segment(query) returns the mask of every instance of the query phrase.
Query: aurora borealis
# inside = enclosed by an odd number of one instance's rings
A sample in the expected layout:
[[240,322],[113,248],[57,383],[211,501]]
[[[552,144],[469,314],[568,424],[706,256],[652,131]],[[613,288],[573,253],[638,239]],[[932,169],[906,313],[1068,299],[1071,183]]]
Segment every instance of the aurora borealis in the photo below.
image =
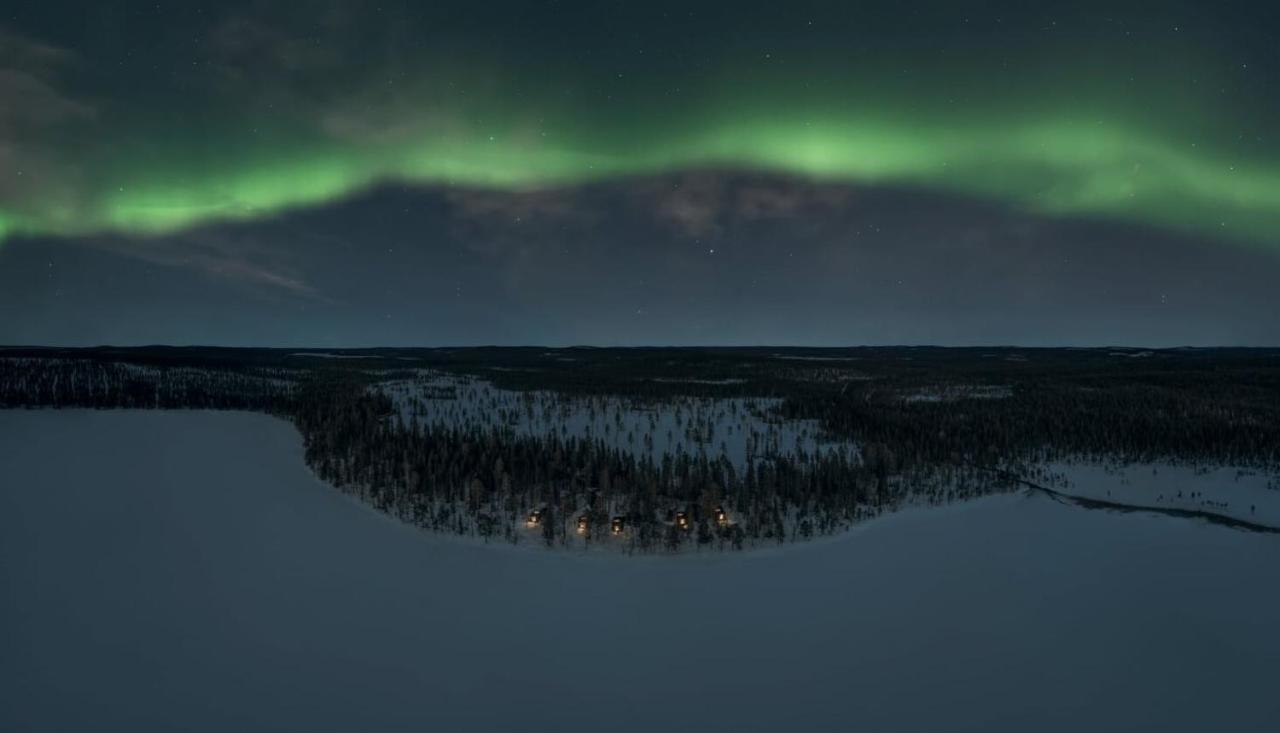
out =
[[1205,229],[1231,226],[1231,236],[1264,240],[1280,226],[1280,176],[1259,164],[1233,163],[1236,157],[1181,151],[1173,144],[1132,131],[1107,129],[1104,124],[1060,122],[963,132],[851,120],[820,124],[785,120],[762,124],[692,125],[691,137],[597,148],[590,145],[526,145],[518,134],[503,133],[503,142],[477,140],[470,135],[350,151],[337,150],[235,163],[191,178],[189,170],[122,175],[117,186],[90,196],[83,205],[51,201],[53,208],[8,211],[9,227],[39,233],[80,233],[101,230],[163,232],[222,218],[246,218],[271,213],[285,207],[325,202],[385,180],[524,188],[704,166],[742,167],[843,180],[918,185],[1011,200],[1041,212],[1117,216],[1160,225]]
[[[829,247],[852,282],[878,272],[859,266],[868,237],[896,214],[867,211],[859,221],[820,202],[872,195],[930,225],[899,247],[964,246],[957,222],[978,218],[993,255],[1023,261],[1025,230],[1052,240],[1053,267],[1070,266],[1073,251],[1107,241],[1162,307],[1181,276],[1151,284],[1136,262],[1176,261],[1187,250],[1219,263],[1222,292],[1245,257],[1258,272],[1280,258],[1280,21],[1271,3],[1030,3],[870,2],[709,3],[546,2],[456,3],[240,0],[216,4],[53,1],[0,12],[0,277],[20,278],[15,262],[57,259],[38,255],[84,246],[155,267],[193,268],[221,282],[246,279],[299,296],[325,277],[311,223],[339,211],[358,212],[332,226],[350,238],[344,258],[454,246],[476,252],[563,252],[575,238],[613,252],[627,230],[645,231],[710,256],[760,235],[739,195],[782,206],[768,248],[788,259],[807,246]],[[364,210],[404,187],[422,194],[372,225]],[[721,273],[749,291],[770,266]],[[442,288],[467,292],[453,271],[436,270]],[[1188,287],[1201,288],[1214,269],[1198,263]],[[1065,233],[1084,228],[1096,242],[1070,244]],[[605,278],[617,254],[585,277]],[[1050,273],[1049,260],[1027,260],[1024,267]],[[501,288],[527,282],[523,272],[506,276]],[[684,275],[654,271],[649,277],[683,281]],[[1183,322],[1201,318],[1188,300]],[[1092,275],[1081,297],[1107,278]],[[818,338],[858,338],[839,329]],[[513,267],[503,254],[491,271]],[[900,268],[885,260],[890,284]],[[33,308],[13,294],[12,308]]]
[[[1046,213],[1114,217],[1157,225],[1225,233],[1228,238],[1267,244],[1280,227],[1280,155],[1270,135],[1278,126],[1273,51],[1259,29],[1191,4],[1164,7],[1155,16],[1139,8],[951,9],[949,3],[924,4],[895,16],[891,4],[789,6],[785,11],[725,5],[688,8],[610,3],[424,9],[413,3],[364,10],[348,3],[230,5],[216,10],[112,3],[84,8],[69,29],[57,4],[23,12],[5,29],[6,102],[16,105],[0,121],[5,163],[0,228],[35,234],[172,231],[214,220],[260,217],[291,207],[322,204],[389,180],[523,189],[706,166],[769,170],[856,182],[916,186],[992,198]],[[1259,21],[1274,12],[1258,5]]]

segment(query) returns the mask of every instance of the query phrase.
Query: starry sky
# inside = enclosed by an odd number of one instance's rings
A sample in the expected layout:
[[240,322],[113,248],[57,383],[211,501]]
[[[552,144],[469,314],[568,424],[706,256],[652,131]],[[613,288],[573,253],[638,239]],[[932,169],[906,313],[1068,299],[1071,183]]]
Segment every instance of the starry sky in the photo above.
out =
[[199,343],[325,345],[488,343],[773,343],[1280,344],[1280,12],[1272,3],[638,2],[65,2],[53,0],[0,10],[0,343]]

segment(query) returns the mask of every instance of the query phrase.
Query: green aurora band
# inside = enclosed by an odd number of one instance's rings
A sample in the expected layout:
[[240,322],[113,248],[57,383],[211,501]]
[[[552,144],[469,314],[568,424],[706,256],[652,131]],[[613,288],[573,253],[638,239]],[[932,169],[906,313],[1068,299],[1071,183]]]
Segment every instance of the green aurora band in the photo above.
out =
[[[873,51],[853,53],[848,38],[866,24],[851,9],[848,24],[815,41],[795,30],[771,37],[769,20],[737,27],[748,43],[708,47],[705,63],[658,61],[607,38],[590,41],[600,68],[582,64],[568,43],[523,44],[504,57],[501,42],[464,51],[446,48],[357,65],[345,62],[405,46],[389,30],[344,36],[342,27],[324,39],[371,36],[372,43],[311,71],[259,69],[258,60],[232,84],[213,72],[155,79],[182,84],[178,91],[118,76],[93,76],[85,64],[77,74],[95,117],[34,144],[74,174],[65,182],[0,194],[0,237],[25,235],[164,234],[214,222],[252,219],[337,200],[386,182],[520,190],[571,185],[694,168],[752,169],[856,184],[913,187],[991,200],[1043,215],[1100,217],[1205,235],[1280,252],[1280,151],[1269,137],[1280,121],[1280,108],[1250,85],[1251,72],[1230,55],[1167,30],[1168,39],[1128,45],[1122,32],[1094,53],[1082,53],[1070,39],[1023,41],[1019,35],[948,53],[946,43],[963,41],[949,16],[939,21],[923,52],[911,45],[915,25],[862,32]],[[188,44],[166,27],[155,38],[176,40],[156,54],[191,69]],[[709,39],[738,37],[717,29],[735,16],[727,11],[694,32],[691,49]],[[84,55],[115,53],[113,37]],[[779,54],[761,54],[756,43],[785,46]],[[643,60],[621,72],[623,57]]]
[[261,217],[294,207],[324,203],[388,180],[512,189],[571,184],[694,167],[750,168],[860,183],[917,186],[1007,201],[1033,211],[1057,215],[1105,216],[1188,230],[1211,231],[1254,242],[1272,242],[1280,228],[1280,168],[1249,162],[1122,125],[1088,121],[1054,120],[1013,125],[961,128],[851,119],[777,119],[748,118],[691,128],[664,139],[633,138],[630,144],[578,143],[509,129],[489,135],[456,134],[380,145],[338,146],[238,161],[233,142],[226,152],[233,165],[202,171],[177,150],[169,164],[146,171],[127,171],[79,204],[52,200],[25,210],[0,210],[0,237],[13,232],[66,235],[105,231],[160,234],[214,221]]
[[128,176],[79,207],[57,204],[28,211],[0,211],[0,236],[15,231],[42,234],[79,234],[98,231],[165,233],[213,221],[257,217],[300,206],[324,203],[387,180],[514,189],[569,184],[693,167],[741,167],[862,183],[920,186],[1009,201],[1033,211],[1059,215],[1097,215],[1265,241],[1280,231],[1280,170],[1213,155],[1136,130],[1098,123],[1057,121],[975,131],[838,120],[757,122],[749,120],[697,130],[676,138],[608,149],[534,140],[515,133],[474,138],[412,141],[381,149],[328,149],[303,155],[247,161],[226,171],[184,174],[180,169]]

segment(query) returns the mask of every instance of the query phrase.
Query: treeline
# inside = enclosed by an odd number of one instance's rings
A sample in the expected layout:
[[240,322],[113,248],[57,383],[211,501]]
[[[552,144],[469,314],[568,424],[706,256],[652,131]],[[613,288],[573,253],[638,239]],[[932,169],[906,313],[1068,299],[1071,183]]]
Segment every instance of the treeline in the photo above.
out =
[[1069,381],[1062,383],[1039,383],[1012,390],[1009,396],[996,399],[960,399],[944,401],[906,401],[893,392],[854,391],[844,395],[787,398],[780,410],[788,418],[817,418],[829,433],[854,441],[889,445],[906,465],[975,461],[996,465],[1067,456],[1103,457],[1132,462],[1171,460],[1273,468],[1280,466],[1280,391],[1249,384],[1082,384]]
[[0,360],[0,408],[73,407],[100,409],[196,409],[243,410],[283,414],[291,412],[292,397],[298,378],[296,371],[270,368],[212,370],[188,367],[161,367],[95,360],[9,358]]

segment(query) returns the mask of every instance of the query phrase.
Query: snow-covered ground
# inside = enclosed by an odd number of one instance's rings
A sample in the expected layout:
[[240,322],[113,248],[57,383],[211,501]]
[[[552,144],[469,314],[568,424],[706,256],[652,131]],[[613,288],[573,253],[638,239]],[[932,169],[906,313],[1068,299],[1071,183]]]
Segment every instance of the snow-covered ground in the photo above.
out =
[[316,481],[302,463],[300,440],[288,424],[259,414],[0,410],[0,730],[391,731],[698,730],[1269,731],[1280,713],[1274,685],[1280,642],[1279,540],[1165,516],[1087,511],[1022,493],[890,516],[838,538],[747,554],[629,558],[600,553],[527,552],[431,536],[385,518]]
[[918,389],[905,392],[901,395],[903,401],[909,403],[923,402],[928,403],[953,402],[966,399],[1003,399],[1012,396],[1012,389],[1005,385],[948,385],[938,387]]
[[660,403],[648,403],[611,396],[573,396],[547,391],[515,391],[498,388],[486,380],[418,369],[418,379],[389,380],[376,386],[394,401],[403,420],[417,419],[422,425],[455,428],[507,429],[518,435],[570,437],[602,441],[614,448],[661,463],[663,456],[683,452],[695,457],[704,452],[712,459],[722,455],[739,469],[746,467],[748,456],[813,454],[841,451],[851,459],[858,454],[854,444],[828,440],[816,420],[783,420],[771,414],[781,400],[762,398],[712,398],[684,397]]
[[1132,506],[1204,512],[1253,523],[1280,528],[1280,475],[1250,468],[1180,465],[1168,463],[1119,463],[1118,462],[1054,461],[1037,468],[1034,479],[1037,483],[1069,495]]
[[288,355],[292,357],[314,358],[333,359],[375,359],[380,358],[379,355],[341,354],[322,352],[296,352]]

